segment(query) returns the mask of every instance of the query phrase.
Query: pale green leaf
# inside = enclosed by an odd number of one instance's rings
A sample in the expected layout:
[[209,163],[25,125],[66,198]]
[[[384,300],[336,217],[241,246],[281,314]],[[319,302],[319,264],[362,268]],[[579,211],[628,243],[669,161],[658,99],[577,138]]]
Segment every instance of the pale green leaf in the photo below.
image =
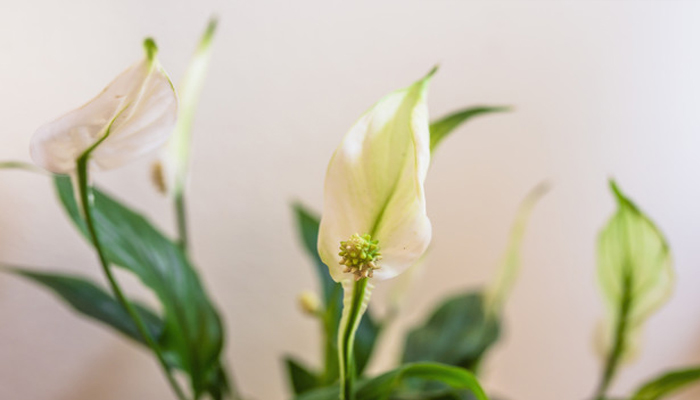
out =
[[497,276],[485,293],[485,304],[486,314],[492,315],[496,315],[500,313],[504,304],[506,297],[512,289],[518,274],[521,262],[520,256],[523,239],[530,216],[534,207],[541,198],[549,191],[549,186],[545,181],[531,190],[521,204],[517,213],[515,221],[511,231],[508,245],[501,261]]
[[598,236],[598,277],[609,313],[609,328],[603,344],[604,351],[609,353],[615,347],[619,347],[620,358],[625,359],[632,350],[631,344],[650,315],[666,302],[672,292],[674,279],[671,254],[666,239],[652,221],[640,211],[636,205],[620,191],[615,182],[611,181],[610,185],[617,201],[618,209]]

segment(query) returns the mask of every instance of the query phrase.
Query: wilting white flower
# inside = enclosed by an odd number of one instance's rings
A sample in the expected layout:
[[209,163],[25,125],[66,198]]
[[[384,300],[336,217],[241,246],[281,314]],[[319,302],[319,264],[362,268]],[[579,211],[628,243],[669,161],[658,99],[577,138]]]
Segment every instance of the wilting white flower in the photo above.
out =
[[119,167],[138,157],[157,149],[163,145],[173,130],[177,119],[177,96],[168,76],[156,58],[157,48],[153,40],[147,39],[144,43],[146,57],[123,72],[96,97],[85,105],[39,128],[32,139],[30,151],[33,159],[38,165],[54,173],[69,174],[76,169],[76,160],[88,150],[94,147],[91,153],[91,160],[104,169]]
[[431,225],[426,213],[424,183],[430,162],[430,135],[426,96],[427,88],[432,73],[407,88],[392,93],[381,100],[360,118],[346,135],[330,161],[326,176],[324,192],[324,205],[318,241],[319,253],[335,281],[341,282],[353,277],[357,280],[370,277],[386,279],[396,276],[414,264],[426,250],[431,238]]

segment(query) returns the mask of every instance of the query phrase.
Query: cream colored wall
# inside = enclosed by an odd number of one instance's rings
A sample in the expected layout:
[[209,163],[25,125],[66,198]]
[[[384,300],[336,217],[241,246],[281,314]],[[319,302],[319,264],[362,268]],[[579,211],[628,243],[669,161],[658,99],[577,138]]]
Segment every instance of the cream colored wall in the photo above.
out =
[[[315,286],[309,263],[297,244],[289,204],[294,198],[320,209],[323,174],[330,155],[354,120],[381,95],[414,81],[438,62],[442,66],[431,87],[430,106],[434,117],[470,103],[515,105],[515,112],[479,119],[454,135],[436,154],[426,191],[435,234],[429,266],[413,292],[399,325],[405,327],[420,320],[441,295],[488,281],[500,256],[516,207],[529,188],[546,178],[556,186],[534,213],[523,256],[523,272],[506,310],[508,332],[486,367],[486,385],[504,398],[550,400],[585,398],[596,383],[598,368],[591,337],[603,310],[594,280],[594,237],[614,207],[605,182],[611,175],[654,219],[671,240],[678,276],[676,295],[649,323],[640,360],[621,373],[614,392],[623,394],[640,380],[668,367],[700,363],[700,245],[700,187],[698,183],[700,136],[700,3],[666,2],[521,1],[331,2],[326,1],[264,2],[198,1],[186,5],[169,1],[27,1],[0,4],[0,159],[28,159],[28,142],[35,128],[92,97],[121,70],[141,56],[141,38],[152,34],[160,44],[162,61],[177,82],[209,14],[216,12],[221,19],[210,76],[196,121],[196,144],[190,200],[195,258],[230,327],[228,355],[244,392],[256,399],[285,399],[280,356],[289,352],[312,362],[318,357],[317,326],[297,312],[296,293]],[[10,276],[0,276],[0,398],[17,400],[148,399],[172,398],[153,360],[147,354],[104,329],[76,317],[42,290]],[[0,173],[0,261],[98,275],[96,259],[60,212],[46,179],[17,172]],[[96,180],[171,228],[169,204],[150,190],[146,160],[119,170],[99,174]],[[373,370],[388,368],[402,344],[394,331],[382,344]],[[375,303],[382,303],[382,282]]]

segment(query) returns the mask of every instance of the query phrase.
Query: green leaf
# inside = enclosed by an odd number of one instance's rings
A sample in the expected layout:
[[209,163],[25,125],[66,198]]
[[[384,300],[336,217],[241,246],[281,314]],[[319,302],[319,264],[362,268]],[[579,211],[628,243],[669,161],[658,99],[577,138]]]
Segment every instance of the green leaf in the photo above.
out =
[[379,324],[368,310],[363,316],[356,332],[354,347],[354,353],[355,367],[358,375],[362,375],[369,362],[374,350],[378,336],[381,332],[382,326]]
[[[57,274],[34,271],[20,268],[8,268],[7,271],[28,279],[52,291],[60,298],[80,314],[110,326],[119,332],[144,345],[144,341],[130,317],[121,304],[103,289],[94,283],[80,277],[63,274]],[[163,330],[163,321],[152,311],[146,307],[138,304],[134,304],[136,310],[139,314],[153,337],[160,337]]]
[[498,112],[503,112],[510,111],[511,107],[494,106],[476,106],[459,110],[431,123],[430,128],[430,146],[431,152],[450,134],[459,126],[477,116]]
[[655,378],[641,386],[630,400],[656,400],[661,399],[678,391],[700,380],[700,366],[694,368],[690,368],[667,372],[660,376]]
[[619,358],[623,359],[631,352],[633,342],[646,319],[668,299],[673,289],[674,276],[670,251],[665,238],[651,220],[641,212],[637,206],[619,190],[615,182],[611,181],[610,185],[618,204],[618,209],[598,236],[598,277],[608,309],[610,320],[609,328],[603,347],[608,354],[617,350]]
[[[436,363],[412,363],[403,365],[396,369],[371,379],[367,379],[359,382],[356,397],[361,400],[384,400],[389,399],[391,395],[401,389],[404,384],[410,380],[435,381],[446,385],[455,390],[469,390],[477,400],[489,400],[476,378],[472,373],[464,369]],[[337,400],[339,393],[337,386],[329,386],[304,394],[295,399],[299,400]],[[442,393],[439,398],[447,399],[446,395]],[[435,397],[412,397],[414,398],[433,398]]]
[[458,295],[443,302],[423,325],[414,329],[409,333],[404,347],[403,362],[431,361],[461,367],[474,371],[487,350],[498,340],[500,332],[500,324],[498,320],[485,315],[483,304],[483,296],[481,292],[476,291]]
[[[294,203],[293,208],[295,213],[297,228],[302,240],[302,243],[307,253],[312,259],[323,295],[324,302],[327,306],[330,302],[342,301],[342,288],[331,277],[327,267],[321,260],[317,248],[318,236],[320,220],[319,216],[308,208],[299,203]],[[339,320],[340,310],[338,310],[338,318]]]
[[318,387],[319,381],[317,375],[304,366],[299,362],[288,356],[285,361],[291,386],[295,394],[298,395]]
[[[196,273],[180,248],[151,225],[146,219],[99,190],[94,189],[94,216],[100,241],[110,262],[135,274],[145,285],[153,290],[163,307],[164,329],[159,341],[168,362],[190,375],[193,390],[197,396],[209,390],[220,373],[219,358],[222,350],[224,337],[220,317],[209,299]],[[79,229],[88,237],[83,220],[76,203],[70,179],[65,176],[56,176],[55,183],[59,197],[68,214]]]
[[490,285],[485,294],[485,305],[486,313],[497,317],[501,312],[507,296],[511,290],[515,282],[520,266],[520,256],[522,244],[526,228],[532,211],[537,203],[549,190],[549,185],[546,183],[541,183],[533,188],[520,205],[515,222],[512,228],[508,244],[499,269],[497,277],[494,282]]

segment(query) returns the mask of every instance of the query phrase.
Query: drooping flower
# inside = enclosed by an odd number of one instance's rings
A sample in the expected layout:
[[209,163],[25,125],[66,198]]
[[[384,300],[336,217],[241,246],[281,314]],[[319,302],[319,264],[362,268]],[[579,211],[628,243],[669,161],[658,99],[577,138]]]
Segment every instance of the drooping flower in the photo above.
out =
[[424,183],[430,162],[430,135],[426,96],[427,87],[434,70],[428,76],[406,88],[392,93],[381,100],[361,117],[346,135],[332,157],[327,171],[324,192],[324,207],[320,227],[318,247],[320,256],[329,268],[334,280],[341,282],[353,277],[357,280],[372,277],[386,279],[396,276],[414,264],[426,250],[431,238],[431,225],[426,213]]
[[157,48],[152,39],[147,39],[144,43],[146,58],[126,69],[95,98],[81,107],[39,128],[32,139],[30,153],[36,164],[49,171],[61,174],[69,174],[75,170],[77,159],[87,151],[91,150],[90,156],[92,161],[103,169],[115,168],[123,165],[162,146],[172,132],[177,119],[178,102],[176,94],[168,76],[156,58]]

